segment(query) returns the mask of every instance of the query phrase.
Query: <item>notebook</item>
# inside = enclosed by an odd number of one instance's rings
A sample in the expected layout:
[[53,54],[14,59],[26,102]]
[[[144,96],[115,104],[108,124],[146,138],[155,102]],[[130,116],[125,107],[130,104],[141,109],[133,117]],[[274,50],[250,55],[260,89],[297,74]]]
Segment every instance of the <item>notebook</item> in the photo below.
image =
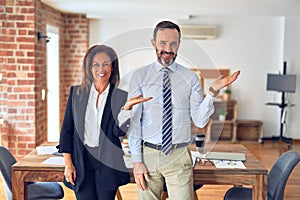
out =
[[224,152],[208,152],[206,156],[207,159],[212,160],[230,160],[245,161],[246,159],[246,157],[244,153],[240,153]]

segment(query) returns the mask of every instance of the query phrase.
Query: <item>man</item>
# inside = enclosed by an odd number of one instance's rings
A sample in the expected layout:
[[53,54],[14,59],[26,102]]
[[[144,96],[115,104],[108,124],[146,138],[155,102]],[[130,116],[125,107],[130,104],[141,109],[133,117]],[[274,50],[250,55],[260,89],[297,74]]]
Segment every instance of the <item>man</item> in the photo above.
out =
[[214,110],[213,102],[215,97],[221,89],[236,80],[239,74],[239,71],[225,78],[219,77],[213,82],[205,99],[199,79],[195,73],[175,62],[180,42],[181,33],[178,25],[168,21],[162,21],[156,25],[151,43],[153,47],[156,51],[157,61],[147,66],[137,70],[132,76],[129,92],[129,98],[142,94],[143,97],[152,97],[152,100],[139,104],[131,110],[131,125],[128,131],[128,138],[133,164],[134,177],[139,189],[139,199],[159,199],[165,179],[170,199],[193,199],[193,173],[191,156],[188,149],[191,139],[191,118],[197,127],[204,127],[207,123]]

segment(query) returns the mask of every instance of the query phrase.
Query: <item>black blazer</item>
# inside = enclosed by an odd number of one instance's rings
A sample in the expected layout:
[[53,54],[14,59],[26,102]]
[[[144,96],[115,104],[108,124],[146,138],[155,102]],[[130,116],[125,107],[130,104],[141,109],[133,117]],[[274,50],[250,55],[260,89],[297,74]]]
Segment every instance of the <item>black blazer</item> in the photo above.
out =
[[[124,162],[123,157],[124,153],[122,149],[119,137],[125,135],[129,125],[129,120],[120,127],[118,125],[117,117],[121,109],[121,107],[125,105],[127,98],[127,92],[119,89],[111,85],[108,95],[102,118],[99,142],[99,151],[98,156],[100,172],[95,175],[96,180],[103,185],[103,189],[108,191],[117,189],[120,186],[126,184],[130,181],[130,177]],[[64,153],[72,153],[72,159],[76,169],[76,181],[74,186],[64,180],[66,186],[78,191],[85,177],[85,165],[88,164],[84,162],[84,132],[85,116],[90,90],[88,91],[82,90],[78,95],[77,92],[80,86],[71,87],[64,118],[62,126],[59,144],[59,152]]]

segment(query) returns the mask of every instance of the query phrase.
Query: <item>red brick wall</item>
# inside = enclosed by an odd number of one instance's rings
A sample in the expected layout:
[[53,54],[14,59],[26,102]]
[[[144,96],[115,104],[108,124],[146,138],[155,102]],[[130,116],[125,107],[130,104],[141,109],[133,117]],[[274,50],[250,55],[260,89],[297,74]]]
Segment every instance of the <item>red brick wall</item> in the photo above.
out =
[[5,126],[1,128],[2,139],[1,143],[10,149],[18,159],[29,152],[36,146],[47,140],[47,102],[41,99],[41,90],[46,88],[47,84],[46,75],[46,44],[45,40],[37,41],[37,32],[40,31],[44,34],[46,33],[46,24],[50,24],[59,28],[60,46],[60,77],[61,99],[60,97],[61,122],[70,86],[78,82],[78,77],[81,77],[81,61],[88,46],[88,20],[84,15],[78,14],[65,14],[51,8],[41,3],[40,0],[0,0],[0,17],[2,25],[0,37],[0,71],[3,75],[3,79],[0,83],[0,118],[5,118]]
[[46,43],[44,39],[40,40],[37,39],[37,32],[41,31],[44,35],[46,33],[46,29],[44,21],[45,21],[43,15],[44,11],[42,5],[40,1],[35,1],[34,11],[35,33],[35,49],[34,53],[35,59],[35,100],[36,98],[35,107],[35,119],[36,117],[35,128],[36,132],[35,137],[35,141],[36,145],[43,143],[47,137],[47,101],[42,99],[42,89],[46,90],[47,86],[47,81],[46,76],[47,78],[46,72],[47,74],[46,68],[47,70],[46,62],[47,64],[46,57]]
[[[7,94],[6,73],[6,65],[7,61],[6,50],[6,37],[3,35],[6,34],[6,30],[1,27],[6,27],[6,15],[3,13],[7,12],[5,10],[6,1],[0,0],[0,72],[2,75],[2,80],[0,80],[0,118],[3,119],[8,117],[6,116],[7,110],[7,105],[6,107],[7,101]],[[5,126],[0,125],[0,141],[3,145],[7,146],[7,135],[5,134],[7,131]]]
[[2,143],[6,145],[16,156],[28,153],[35,145],[35,137],[36,133],[35,126],[35,105],[36,101],[35,94],[35,54],[34,56],[35,48],[34,43],[35,39],[34,20],[34,13],[27,13],[25,10],[34,8],[34,1],[12,1],[6,0],[4,9],[2,14],[4,17],[2,28],[4,47],[0,50],[5,52],[3,71],[5,72],[4,77],[4,81],[7,87],[5,91],[6,92],[5,105],[7,109],[6,112],[1,110],[1,113],[6,121],[5,126],[5,130],[2,134]]

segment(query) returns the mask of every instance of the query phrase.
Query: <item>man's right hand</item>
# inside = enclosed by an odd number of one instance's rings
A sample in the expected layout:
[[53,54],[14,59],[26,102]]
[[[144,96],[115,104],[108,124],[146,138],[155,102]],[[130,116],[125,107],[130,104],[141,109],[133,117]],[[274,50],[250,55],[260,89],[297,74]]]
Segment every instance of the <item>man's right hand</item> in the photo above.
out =
[[154,97],[150,97],[142,98],[142,94],[139,94],[138,96],[128,99],[125,105],[124,106],[124,110],[131,110],[134,105],[148,101],[152,99]]
[[143,162],[134,162],[133,165],[133,170],[135,181],[137,185],[140,189],[144,191],[147,187],[145,180],[148,182],[150,182],[150,177],[147,169]]

